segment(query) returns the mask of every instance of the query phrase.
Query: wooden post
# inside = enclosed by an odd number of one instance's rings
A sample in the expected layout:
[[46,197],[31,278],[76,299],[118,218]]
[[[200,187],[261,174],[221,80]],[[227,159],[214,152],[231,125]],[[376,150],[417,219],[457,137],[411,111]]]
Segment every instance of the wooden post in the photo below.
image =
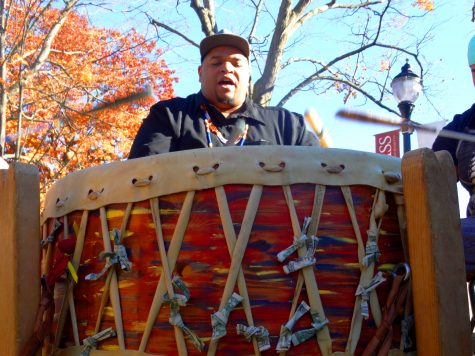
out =
[[451,156],[445,151],[435,153],[429,149],[419,149],[405,154],[402,163],[403,185],[407,221],[409,256],[412,273],[413,297],[418,355],[472,355],[471,344],[471,331],[466,286],[464,254],[460,223],[455,170]]
[[3,355],[18,355],[25,342],[32,332],[40,297],[40,266],[39,197],[39,178],[38,171],[35,166],[17,163],[12,163],[9,168],[0,170],[0,343]]

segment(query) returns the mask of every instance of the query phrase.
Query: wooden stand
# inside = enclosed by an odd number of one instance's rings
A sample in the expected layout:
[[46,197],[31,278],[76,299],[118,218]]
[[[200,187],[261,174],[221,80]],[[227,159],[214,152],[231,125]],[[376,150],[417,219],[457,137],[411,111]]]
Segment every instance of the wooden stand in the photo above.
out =
[[436,153],[429,149],[419,149],[406,154],[403,159],[402,166],[404,197],[407,221],[409,256],[412,274],[413,297],[417,345],[418,355],[472,355],[470,324],[465,277],[465,263],[460,223],[455,171],[452,159],[448,152],[444,151]]
[[18,355],[23,345],[32,332],[40,297],[40,284],[39,275],[40,271],[39,186],[39,175],[35,166],[16,163],[12,163],[9,168],[0,170],[0,311],[0,343],[3,355]]

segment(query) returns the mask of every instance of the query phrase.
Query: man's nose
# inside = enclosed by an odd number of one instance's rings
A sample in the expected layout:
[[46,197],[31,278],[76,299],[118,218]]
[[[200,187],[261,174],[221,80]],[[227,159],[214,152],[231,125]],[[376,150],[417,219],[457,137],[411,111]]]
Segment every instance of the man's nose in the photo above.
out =
[[227,73],[233,72],[234,70],[234,65],[233,67],[232,63],[228,62],[225,61],[222,66],[221,68],[222,72]]

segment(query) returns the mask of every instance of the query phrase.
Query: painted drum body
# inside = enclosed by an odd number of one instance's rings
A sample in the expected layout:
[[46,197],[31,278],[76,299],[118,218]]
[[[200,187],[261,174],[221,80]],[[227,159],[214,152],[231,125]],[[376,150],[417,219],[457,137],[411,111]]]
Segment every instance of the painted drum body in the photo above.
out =
[[[53,236],[43,250],[43,274],[52,272],[59,240],[76,239],[75,250],[70,259],[77,268],[78,284],[65,274],[55,283],[55,316],[47,349],[55,348],[60,354],[77,355],[84,349],[83,340],[109,328],[115,332],[97,343],[97,354],[113,354],[123,349],[138,354],[164,355],[212,353],[239,355],[256,354],[261,347],[263,353],[276,353],[276,347],[283,347],[285,337],[301,341],[305,330],[311,337],[297,345],[290,342],[289,355],[328,354],[336,352],[361,353],[374,335],[385,313],[384,308],[391,285],[391,272],[398,264],[406,261],[404,250],[405,225],[399,159],[391,157],[347,150],[278,146],[272,147],[230,147],[179,152],[114,163],[72,174],[60,181],[48,192],[42,219],[44,241]],[[387,279],[367,293],[369,316],[365,319],[361,313],[363,294],[355,296],[357,291],[367,287],[375,276]],[[400,316],[395,321],[392,333],[391,349],[400,347]],[[303,241],[281,263],[277,256],[297,240]],[[116,260],[130,263],[130,270],[121,269],[120,262],[105,270],[106,262]],[[286,334],[282,329],[296,313],[299,317]],[[85,277],[105,271],[96,280]],[[305,261],[310,265],[291,272]],[[211,335],[222,335],[224,329],[225,335],[214,341]],[[371,252],[378,252],[377,262]],[[213,330],[212,324],[220,324]]]

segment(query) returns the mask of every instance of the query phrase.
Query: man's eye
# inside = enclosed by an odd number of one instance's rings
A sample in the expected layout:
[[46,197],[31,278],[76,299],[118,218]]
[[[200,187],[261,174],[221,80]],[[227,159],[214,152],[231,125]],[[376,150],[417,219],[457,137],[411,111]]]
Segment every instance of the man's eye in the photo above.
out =
[[215,62],[211,62],[212,67],[213,66],[217,66],[221,65],[222,62],[218,61],[213,61]]

